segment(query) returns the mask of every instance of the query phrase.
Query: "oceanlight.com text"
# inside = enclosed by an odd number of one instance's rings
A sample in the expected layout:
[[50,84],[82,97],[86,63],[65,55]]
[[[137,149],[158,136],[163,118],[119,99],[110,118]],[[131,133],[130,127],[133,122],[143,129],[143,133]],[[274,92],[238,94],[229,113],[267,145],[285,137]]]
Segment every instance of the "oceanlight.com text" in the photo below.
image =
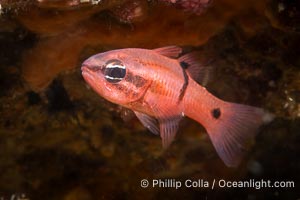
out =
[[221,179],[214,179],[210,181],[202,179],[193,180],[191,179],[184,180],[168,179],[154,179],[150,180],[146,179],[142,179],[140,183],[142,188],[149,188],[147,187],[156,188],[173,188],[178,189],[183,187],[188,188],[209,188],[213,189],[217,187],[220,188],[253,188],[258,190],[264,188],[292,188],[296,187],[294,181],[275,181],[267,180],[263,179],[259,180],[252,179],[248,180],[236,181],[232,181]]

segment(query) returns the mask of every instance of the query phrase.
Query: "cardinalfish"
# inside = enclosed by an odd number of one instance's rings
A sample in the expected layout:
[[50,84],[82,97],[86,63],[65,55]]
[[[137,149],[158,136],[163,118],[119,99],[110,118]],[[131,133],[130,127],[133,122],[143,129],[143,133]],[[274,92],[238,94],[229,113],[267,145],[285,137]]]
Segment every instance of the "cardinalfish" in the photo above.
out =
[[210,93],[199,83],[205,80],[207,68],[200,63],[196,53],[189,53],[182,56],[182,48],[174,46],[170,46],[151,50],[135,48],[120,49],[97,54],[84,61],[81,68],[84,79],[91,87],[96,92],[107,100],[133,110],[135,114],[142,124],[153,133],[160,136],[162,140],[162,144],[164,148],[168,147],[174,139],[179,126],[179,123],[184,116],[191,118],[204,126],[218,154],[227,166],[237,166],[240,162],[247,149],[249,141],[254,138],[260,126],[272,120],[272,115],[260,108],[223,101]]

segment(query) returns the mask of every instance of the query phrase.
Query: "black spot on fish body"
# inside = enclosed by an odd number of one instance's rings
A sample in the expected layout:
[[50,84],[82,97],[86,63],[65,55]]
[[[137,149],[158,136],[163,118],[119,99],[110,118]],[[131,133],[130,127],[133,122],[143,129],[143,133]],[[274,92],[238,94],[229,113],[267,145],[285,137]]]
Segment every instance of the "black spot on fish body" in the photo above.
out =
[[220,108],[214,108],[211,112],[212,116],[216,119],[217,119],[221,116],[221,112]]
[[189,66],[190,65],[186,62],[182,61],[179,63],[180,65],[183,69],[187,69]]

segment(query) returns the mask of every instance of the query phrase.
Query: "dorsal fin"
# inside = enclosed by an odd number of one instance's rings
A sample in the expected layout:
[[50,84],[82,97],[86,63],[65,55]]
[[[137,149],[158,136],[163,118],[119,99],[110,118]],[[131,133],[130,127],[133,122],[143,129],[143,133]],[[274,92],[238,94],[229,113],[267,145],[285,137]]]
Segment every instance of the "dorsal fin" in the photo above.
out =
[[183,55],[178,60],[178,61],[181,67],[187,70],[188,73],[195,81],[204,86],[206,85],[210,77],[210,74],[212,70],[213,69],[211,65],[210,66],[211,61],[202,61],[205,59],[201,59],[200,52],[194,52]]
[[177,58],[182,51],[183,50],[179,47],[175,46],[168,46],[159,48],[155,49],[152,49],[156,52],[164,56],[172,58]]

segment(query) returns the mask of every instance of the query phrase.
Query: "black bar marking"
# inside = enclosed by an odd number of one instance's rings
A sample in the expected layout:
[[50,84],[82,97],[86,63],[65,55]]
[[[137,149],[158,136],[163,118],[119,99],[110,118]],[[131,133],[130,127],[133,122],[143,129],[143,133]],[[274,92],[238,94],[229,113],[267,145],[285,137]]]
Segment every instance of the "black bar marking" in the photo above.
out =
[[184,68],[182,67],[183,76],[184,78],[184,82],[181,89],[180,88],[180,93],[178,101],[178,103],[182,100],[185,94],[189,81],[188,75],[187,74]]
[[183,69],[186,69],[190,66],[189,63],[185,62],[186,61],[182,61],[181,60],[180,65]]

